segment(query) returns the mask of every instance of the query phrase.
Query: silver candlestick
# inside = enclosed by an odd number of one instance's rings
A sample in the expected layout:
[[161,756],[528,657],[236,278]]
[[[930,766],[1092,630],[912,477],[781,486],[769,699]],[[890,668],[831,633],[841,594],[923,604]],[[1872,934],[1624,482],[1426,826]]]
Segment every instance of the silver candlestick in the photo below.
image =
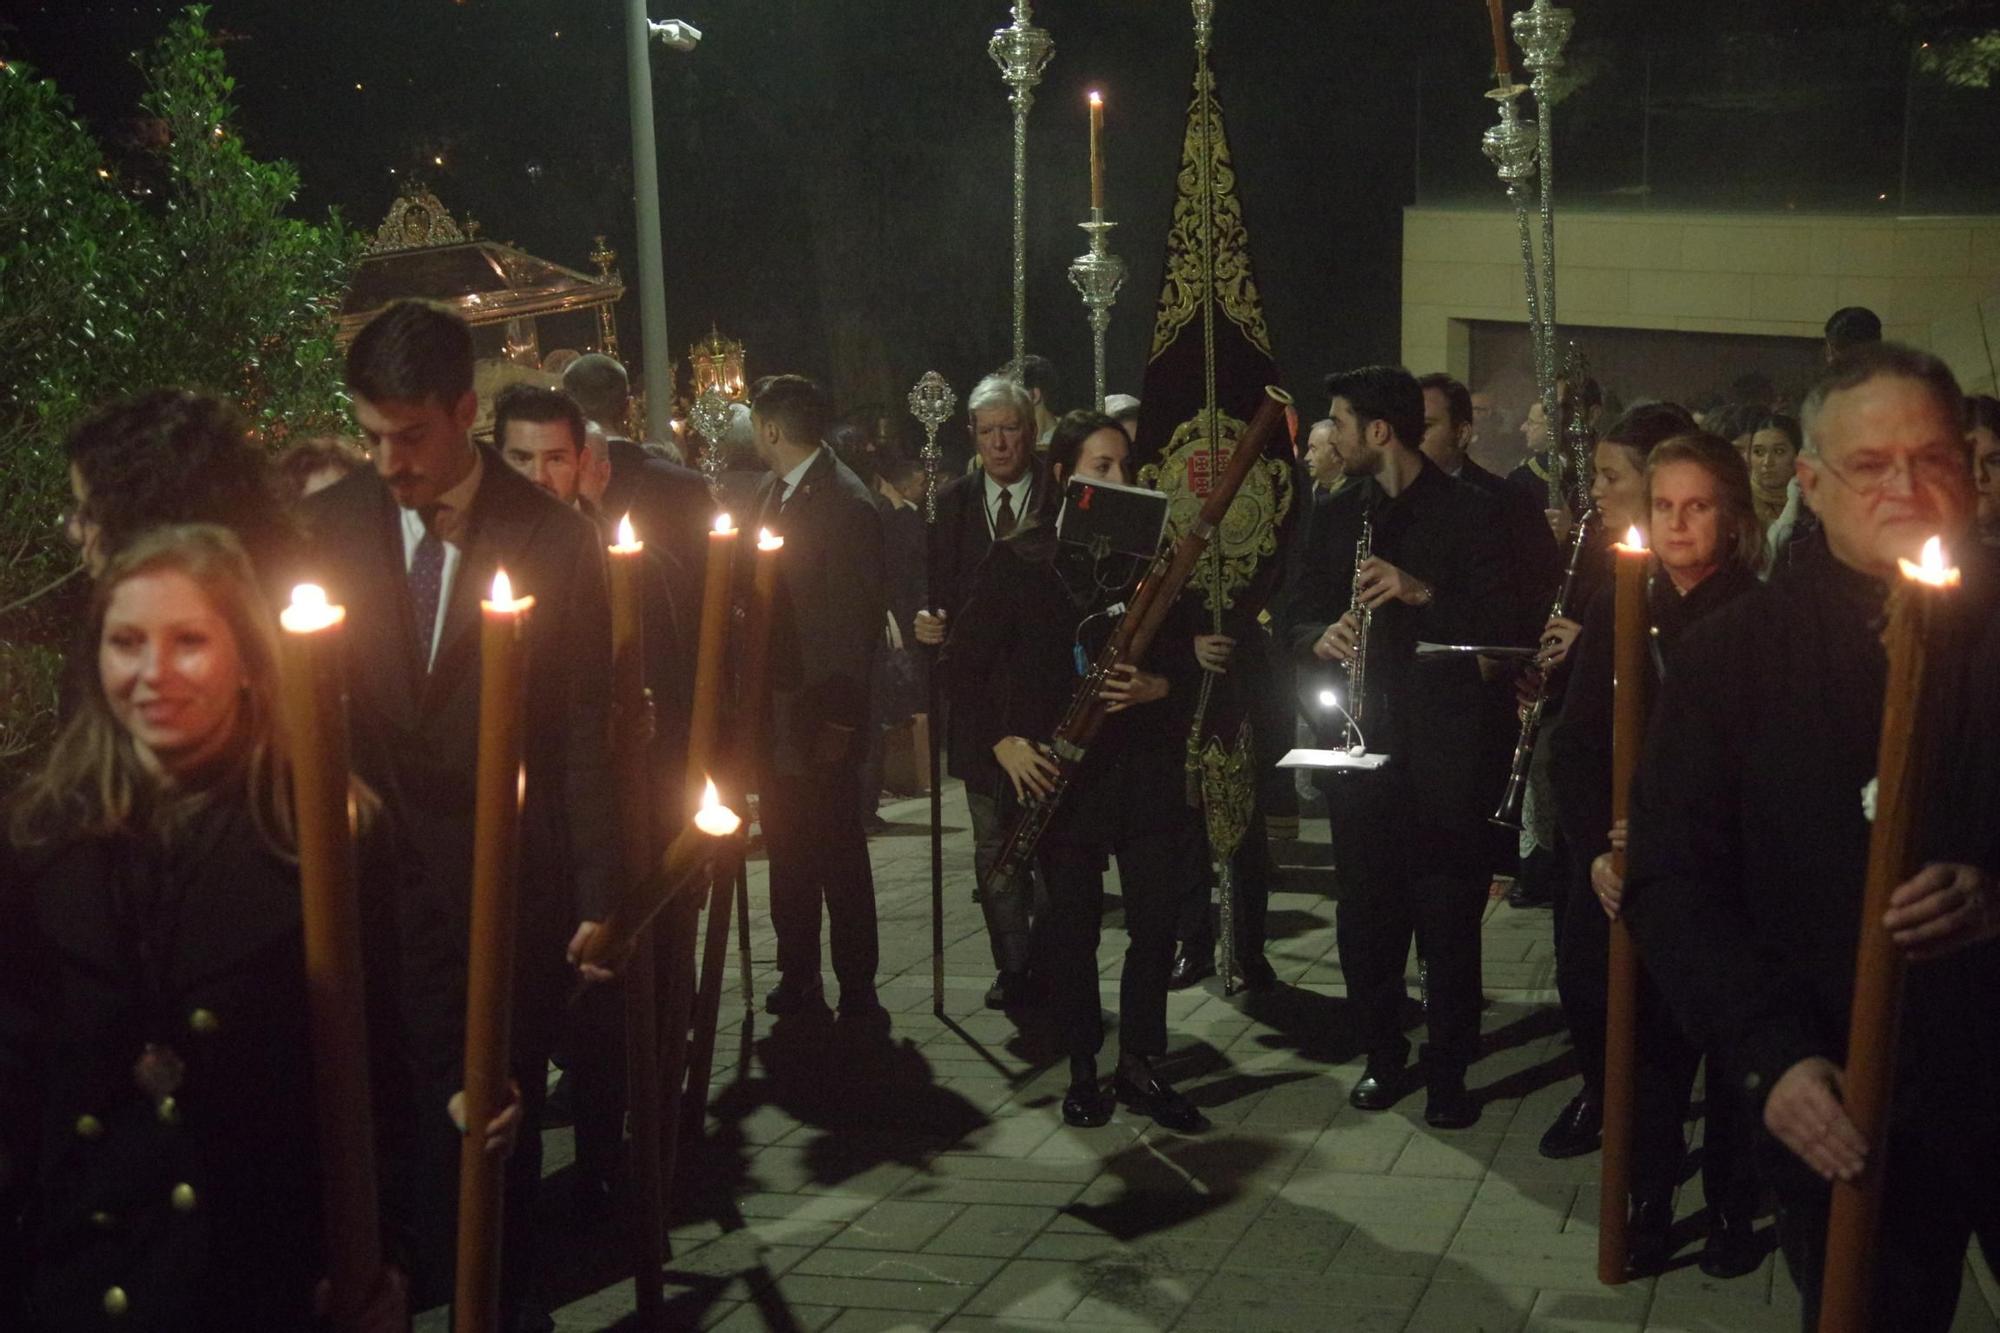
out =
[[[1541,262],[1542,394],[1552,461],[1560,461],[1562,428],[1556,383],[1559,371],[1557,349],[1557,263],[1553,199],[1554,183],[1552,134],[1556,81],[1563,64],[1563,52],[1575,25],[1572,12],[1544,0],[1534,0],[1528,9],[1515,14],[1511,21],[1512,32],[1530,72],[1537,114],[1542,244]],[[1567,460],[1579,489],[1590,467],[1588,458]]]
[[925,517],[927,523],[935,523],[941,456],[937,440],[938,428],[952,416],[956,403],[955,393],[941,374],[931,371],[922,376],[908,395],[909,411],[924,427],[926,436],[921,455],[925,476]]
[[1033,25],[1031,0],[1016,0],[1012,7],[1013,23],[994,32],[987,48],[1008,88],[1013,114],[1013,227],[1012,292],[1013,298],[1012,365],[1018,367],[1026,352],[1027,234],[1027,122],[1033,99],[1033,91],[1053,53],[1054,42],[1046,31]]
[[1117,224],[1104,219],[1102,208],[1092,208],[1090,221],[1079,224],[1089,236],[1089,250],[1072,262],[1068,270],[1070,279],[1086,306],[1093,337],[1095,405],[1102,411],[1107,392],[1106,343],[1112,307],[1118,296],[1125,274],[1124,262],[1108,252],[1108,234]]
[[706,442],[699,465],[713,498],[719,502],[721,497],[721,476],[723,465],[721,442],[730,422],[731,412],[730,402],[718,386],[711,385],[698,395],[690,408],[689,421]]
[[[1526,87],[1509,81],[1486,94],[1498,105],[1499,121],[1482,135],[1482,148],[1505,186],[1516,217],[1524,271],[1532,366],[1545,412],[1554,412],[1556,381],[1547,353],[1550,345],[1540,293],[1542,281],[1534,246],[1531,187],[1537,172],[1537,128],[1534,122],[1521,119],[1518,102]],[[1552,467],[1548,480],[1547,508],[1556,509],[1564,503],[1560,467]]]

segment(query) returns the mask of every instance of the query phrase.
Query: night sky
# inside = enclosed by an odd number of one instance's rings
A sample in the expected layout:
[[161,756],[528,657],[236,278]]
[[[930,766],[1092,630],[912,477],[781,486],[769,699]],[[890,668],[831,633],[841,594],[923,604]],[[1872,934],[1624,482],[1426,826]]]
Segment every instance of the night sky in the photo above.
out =
[[[944,371],[960,390],[1009,354],[1010,110],[984,43],[1009,14],[997,0],[654,0],[654,17],[689,19],[706,34],[696,53],[653,56],[674,355],[714,323],[748,343],[751,375],[794,369],[825,378],[844,408],[900,395],[925,368]],[[224,37],[250,149],[300,167],[306,213],[333,207],[369,230],[413,174],[490,235],[584,270],[594,234],[605,233],[635,275],[621,0],[218,0],[208,21]],[[1214,61],[1278,361],[1294,388],[1309,388],[1327,368],[1397,357],[1401,208],[1421,198],[1498,204],[1503,196],[1477,152],[1491,52],[1479,0],[1220,0]],[[1646,172],[1655,199],[1712,173],[1720,197],[1765,206],[1868,208],[1895,186],[1907,64],[1877,4],[1572,2],[1580,21],[1574,53],[1599,76],[1562,127],[1559,154],[1581,199],[1627,203]],[[1030,347],[1056,358],[1071,404],[1088,391],[1089,330],[1064,270],[1084,244],[1087,87],[1107,93],[1108,210],[1130,274],[1112,323],[1111,389],[1138,391],[1193,66],[1191,19],[1184,0],[1044,0],[1034,15],[1056,43],[1031,119]],[[159,34],[176,5],[5,2],[0,48],[54,76],[98,128],[113,130],[140,90],[127,55]],[[1641,50],[1661,53],[1656,114],[1694,65],[1744,95],[1658,117],[1642,164],[1634,61]],[[1838,61],[1795,31],[1803,24],[1843,26],[1849,38]],[[1802,101],[1789,60],[1837,81],[1838,89]],[[637,307],[627,298],[620,329],[636,345]]]

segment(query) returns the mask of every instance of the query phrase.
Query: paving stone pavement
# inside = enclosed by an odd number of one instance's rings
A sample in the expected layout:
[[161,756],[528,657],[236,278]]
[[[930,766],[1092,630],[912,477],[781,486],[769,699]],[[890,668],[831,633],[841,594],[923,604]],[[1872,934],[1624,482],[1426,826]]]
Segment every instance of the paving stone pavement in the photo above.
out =
[[[932,1014],[927,802],[885,806],[892,830],[873,839],[887,1033],[806,1020],[746,1019],[733,956],[705,1138],[684,1146],[667,1284],[671,1328],[882,1333],[892,1330],[1370,1330],[1448,1333],[1577,1330],[1784,1333],[1799,1327],[1797,1300],[1777,1258],[1736,1281],[1708,1280],[1693,1264],[1699,1177],[1681,1187],[1682,1262],[1665,1276],[1608,1289],[1595,1281],[1597,1157],[1553,1163],[1535,1153],[1538,1136],[1575,1087],[1554,995],[1549,913],[1491,905],[1484,925],[1485,1054],[1468,1080],[1485,1101],[1477,1126],[1455,1133],[1425,1127],[1420,1090],[1386,1113],[1359,1114],[1345,1100],[1362,1067],[1344,1012],[1324,820],[1306,820],[1301,842],[1281,848],[1285,882],[1272,901],[1269,954],[1282,984],[1270,994],[1223,999],[1215,981],[1170,997],[1170,1075],[1215,1121],[1210,1133],[1181,1137],[1121,1109],[1107,1127],[1080,1132],[1062,1125],[1058,1108],[1068,1073],[1032,1015],[1016,1019],[980,1007],[993,971],[971,885],[969,824],[955,783],[946,793],[946,1016]],[[636,1327],[617,1230],[581,1231],[560,1210],[571,1131],[547,1131],[551,1250],[545,1257],[560,1330]],[[2000,1288],[1977,1260],[1969,1263],[1955,1331],[2000,1330]],[[775,982],[761,860],[750,868],[756,994]],[[1106,1010],[1114,1009],[1124,935],[1113,899],[1100,956]]]

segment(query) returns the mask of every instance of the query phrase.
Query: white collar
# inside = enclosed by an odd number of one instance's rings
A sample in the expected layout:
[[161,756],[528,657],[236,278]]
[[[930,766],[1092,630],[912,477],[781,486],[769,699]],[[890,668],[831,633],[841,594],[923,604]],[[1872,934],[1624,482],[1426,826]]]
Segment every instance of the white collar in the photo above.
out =
[[798,486],[807,472],[820,456],[822,448],[816,447],[814,451],[783,476],[781,483],[780,500],[788,499],[793,490]]

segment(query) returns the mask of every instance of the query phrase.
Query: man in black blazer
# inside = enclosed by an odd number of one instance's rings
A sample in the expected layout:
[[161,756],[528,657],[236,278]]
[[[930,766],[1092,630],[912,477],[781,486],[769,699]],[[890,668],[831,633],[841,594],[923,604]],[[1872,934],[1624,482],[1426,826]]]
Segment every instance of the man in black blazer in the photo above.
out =
[[[940,489],[929,584],[929,609],[916,616],[915,633],[921,644],[942,645],[992,544],[1026,528],[1053,521],[1059,498],[1042,457],[1034,451],[1036,402],[1019,382],[1003,376],[990,376],[977,385],[967,400],[970,424],[980,466]],[[974,839],[978,889],[998,976],[984,999],[988,1007],[1006,1008],[1029,1000],[1032,882],[1025,875],[990,884],[1006,833],[998,801],[988,793],[996,761],[973,729],[946,721],[947,772],[965,782]]]
[[[565,950],[573,956],[608,907],[614,846],[604,690],[610,667],[609,607],[600,537],[581,514],[547,494],[469,438],[476,411],[470,330],[454,314],[418,301],[391,305],[359,334],[347,353],[347,383],[376,464],[311,497],[304,510],[329,596],[347,608],[346,673],[356,768],[394,810],[418,861],[409,911],[457,965],[405,970],[406,1002],[463,1022],[480,696],[480,600],[503,567],[517,592],[537,599],[527,625],[528,667],[512,1069],[522,1099],[526,1131],[508,1169],[502,1300],[510,1328],[547,1327],[533,1303],[529,1234],[540,1171],[539,1119],[548,1058],[567,984]],[[419,1195],[434,1212],[417,1220],[431,1264],[420,1267],[419,1294],[448,1292],[455,1142],[436,1141]],[[428,1078],[457,1077],[455,1052],[438,1052]]]
[[875,655],[884,634],[886,603],[881,523],[866,486],[821,442],[830,414],[819,386],[802,376],[780,375],[759,383],[751,406],[758,453],[771,469],[758,492],[758,524],[785,538],[766,697],[750,704],[765,711],[760,812],[770,861],[771,906],[781,980],[766,1001],[774,1016],[823,1010],[820,970],[820,904],[824,900],[842,1017],[869,1018],[881,1011],[874,991],[878,952],[874,890],[857,786],[866,748]]

